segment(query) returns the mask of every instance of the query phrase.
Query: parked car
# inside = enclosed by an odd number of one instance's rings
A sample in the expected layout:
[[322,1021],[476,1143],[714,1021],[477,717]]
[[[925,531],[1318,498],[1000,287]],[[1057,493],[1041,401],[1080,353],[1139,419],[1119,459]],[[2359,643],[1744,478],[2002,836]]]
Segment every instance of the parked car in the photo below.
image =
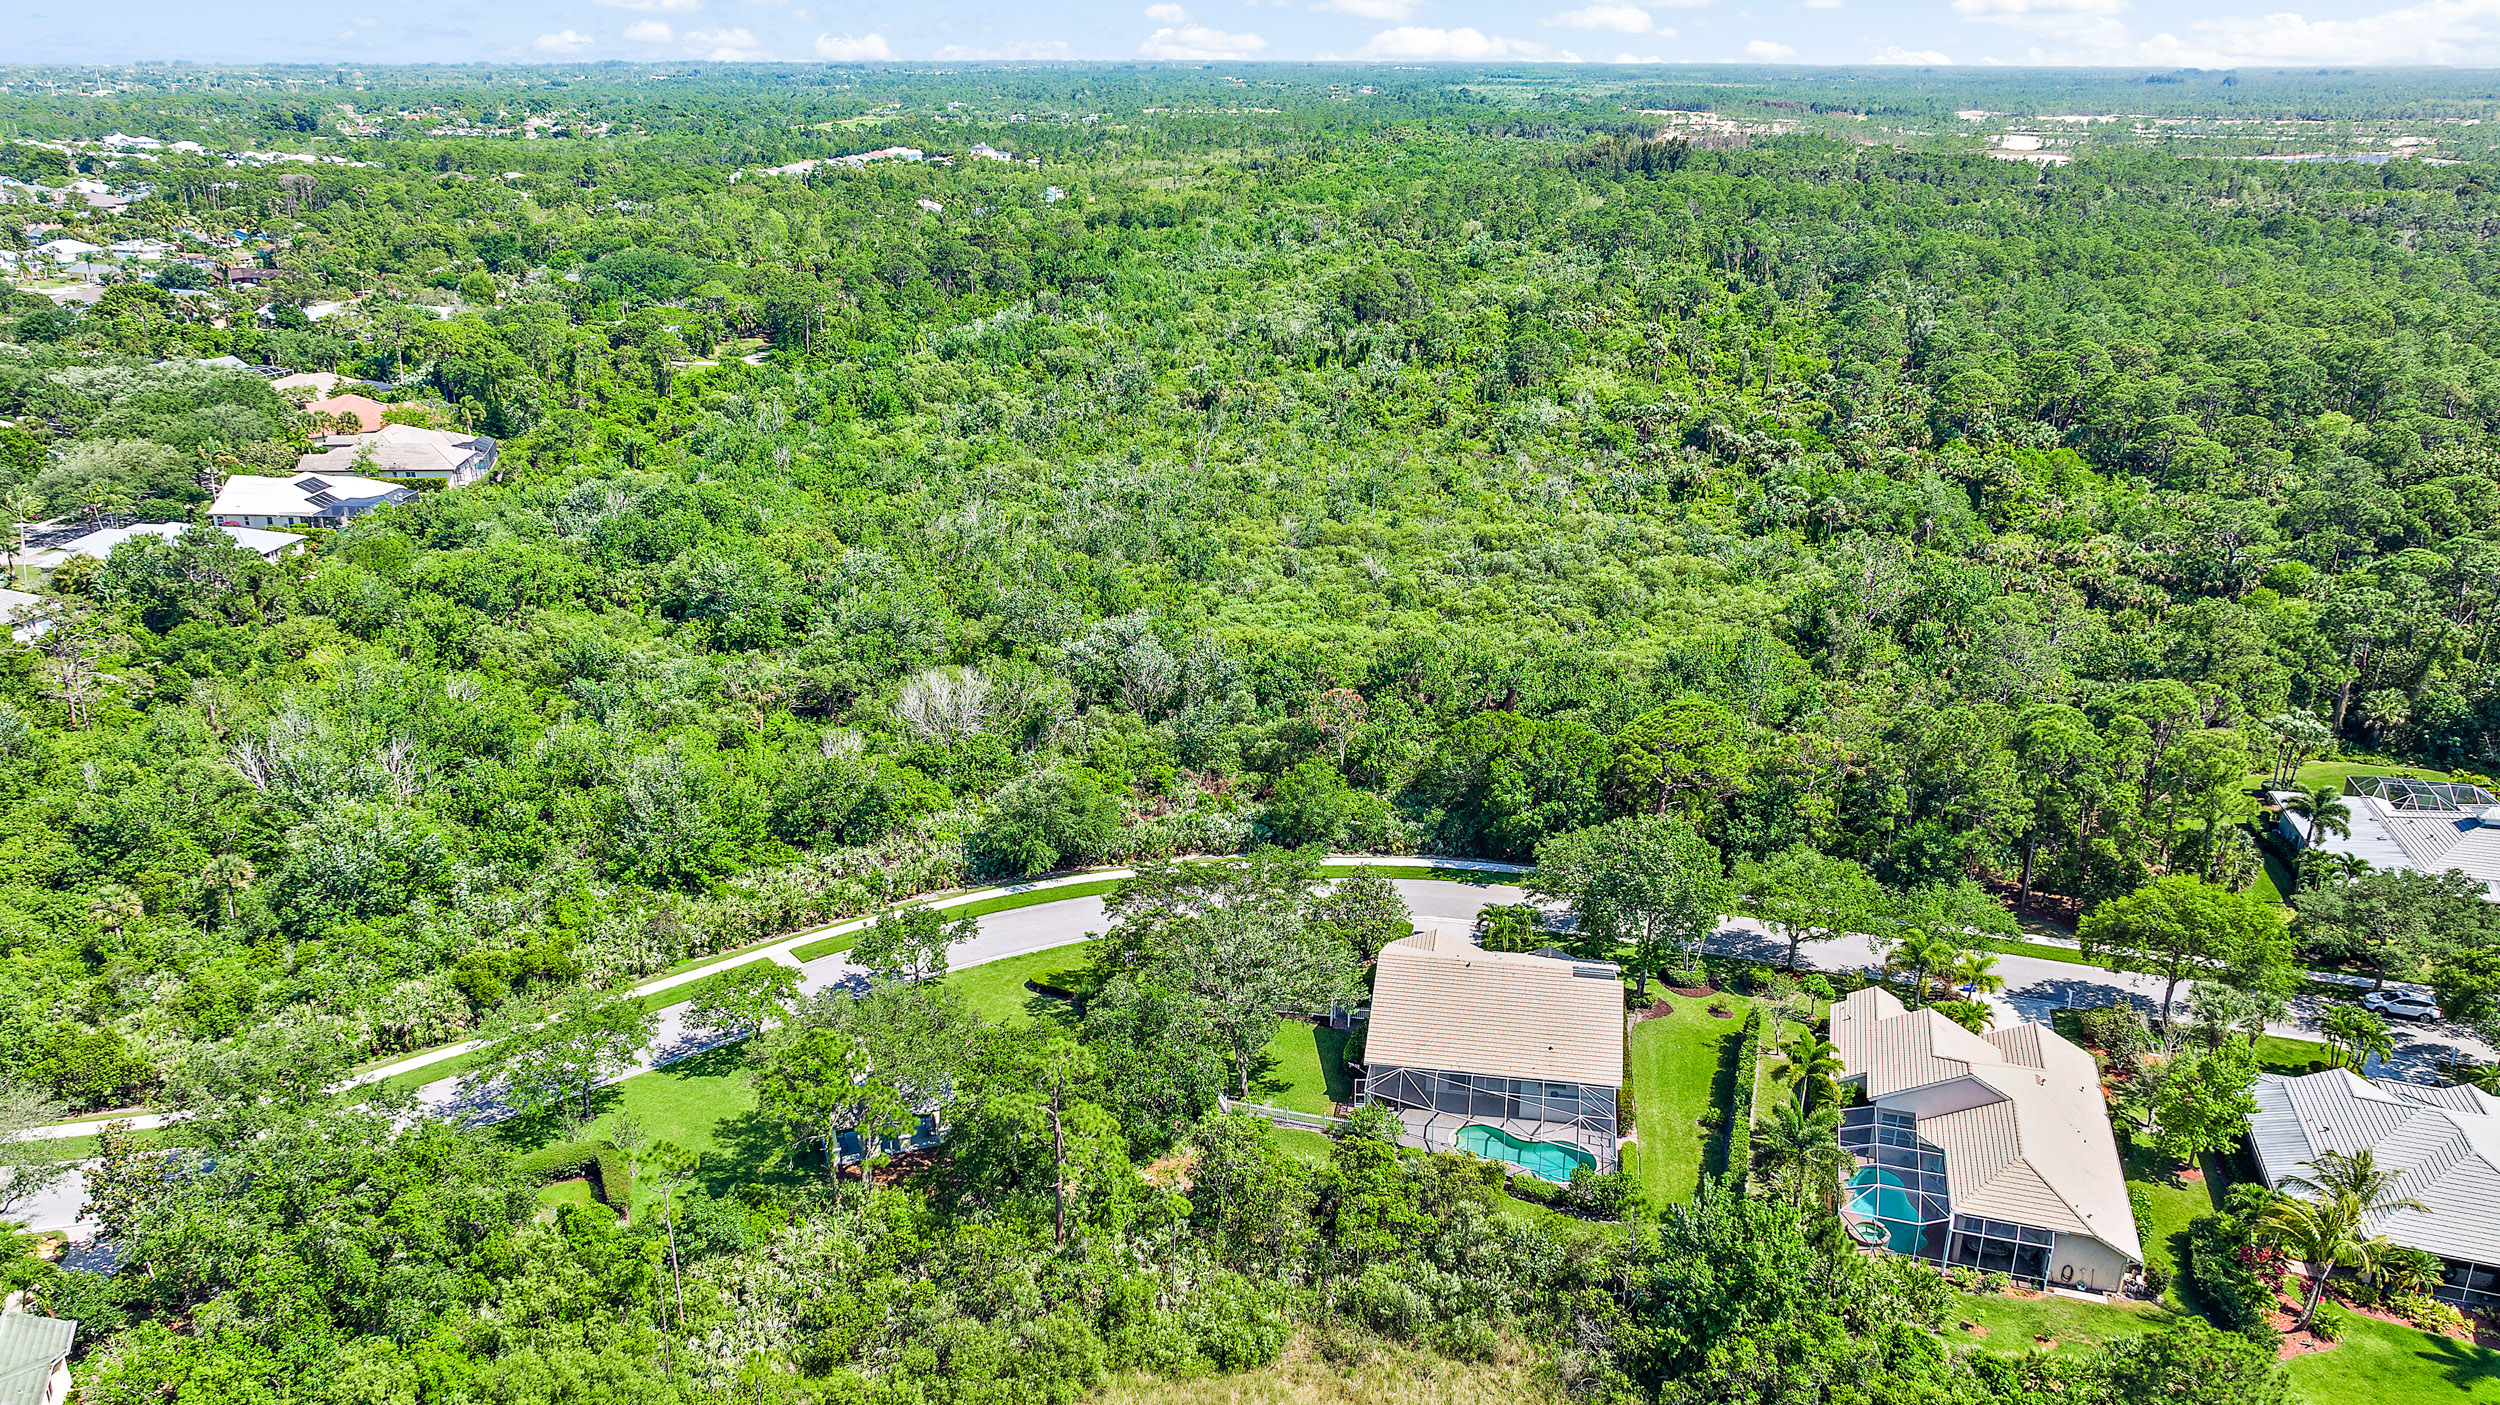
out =
[[2442,1011],[2428,996],[2390,991],[2373,991],[2363,997],[2363,1003],[2366,1008],[2389,1017],[2413,1020],[2439,1020],[2443,1018]]

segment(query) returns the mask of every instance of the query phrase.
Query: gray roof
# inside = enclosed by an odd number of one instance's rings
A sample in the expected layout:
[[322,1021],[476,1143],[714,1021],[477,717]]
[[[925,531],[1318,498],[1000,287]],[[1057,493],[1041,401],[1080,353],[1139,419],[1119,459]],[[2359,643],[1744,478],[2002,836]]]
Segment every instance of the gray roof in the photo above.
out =
[[[2483,823],[2485,791],[2469,785],[2404,781],[2400,778],[2356,777],[2345,800],[2351,812],[2350,834],[2311,837],[2312,847],[2365,860],[2375,869],[2435,873],[2456,869],[2483,883],[2500,899],[2500,825]],[[2306,823],[2294,820],[2294,828],[2306,836]]]
[[21,1313],[0,1314],[0,1405],[41,1405],[49,1375],[69,1353],[77,1325],[76,1321]]
[[2368,1149],[2381,1167],[2397,1174],[2394,1196],[2422,1201],[2428,1211],[2397,1209],[2375,1218],[2370,1227],[2401,1244],[2451,1259],[2500,1266],[2500,1100],[2468,1087],[2430,1087],[2387,1079],[2366,1080],[2344,1069],[2296,1077],[2261,1075],[2256,1092],[2258,1111],[2251,1119],[2251,1140],[2262,1174],[2269,1185],[2309,1173],[2306,1165],[2330,1150],[2349,1154]]

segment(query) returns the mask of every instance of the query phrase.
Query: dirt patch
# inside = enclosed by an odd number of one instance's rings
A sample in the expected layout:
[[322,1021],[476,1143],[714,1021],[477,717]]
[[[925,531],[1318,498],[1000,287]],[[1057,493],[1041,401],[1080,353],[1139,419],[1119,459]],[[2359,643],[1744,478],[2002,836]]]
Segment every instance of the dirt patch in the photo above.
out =
[[1635,1022],[1667,1017],[1673,1013],[1673,1005],[1668,1001],[1661,999],[1635,1014]]
[[1666,987],[1672,994],[1689,999],[1700,999],[1709,997],[1718,993],[1714,986],[1705,985],[1698,987]]
[[2181,1181],[2190,1184],[2196,1184],[2204,1182],[2207,1175],[2201,1167],[2193,1165],[2189,1165],[2178,1169],[2177,1176]]
[[1734,1019],[1734,1011],[1714,1008],[1708,1011],[1713,1018],[1722,1019]]
[[1988,1337],[1990,1329],[1983,1325],[1969,1321],[1964,1321],[1960,1325],[1963,1330],[1972,1336],[1978,1338]]

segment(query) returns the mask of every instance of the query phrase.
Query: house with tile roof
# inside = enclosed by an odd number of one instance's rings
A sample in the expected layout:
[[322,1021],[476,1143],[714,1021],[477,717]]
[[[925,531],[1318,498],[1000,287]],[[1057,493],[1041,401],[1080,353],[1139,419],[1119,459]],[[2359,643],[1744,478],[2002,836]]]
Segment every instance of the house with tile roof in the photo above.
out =
[[2500,1306],[2500,1099],[2469,1086],[2435,1087],[2332,1070],[2303,1076],[2261,1075],[2255,1093],[2258,1110],[2250,1119],[2251,1143],[2262,1177],[2270,1187],[2309,1174],[2309,1165],[2324,1153],[2370,1151],[2379,1167],[2397,1175],[2392,1195],[2420,1201],[2426,1209],[2394,1208],[2375,1216],[2365,1227],[2403,1246],[2435,1254],[2446,1266],[2437,1296],[2462,1306]]
[[1857,1159],[1843,1210],[1859,1239],[1934,1262],[2007,1273],[2017,1280],[2101,1292],[2116,1291],[2143,1255],[2095,1059],[2043,1025],[2027,1022],[1977,1035],[1932,1009],[1908,1010],[1887,990],[1869,987],[1833,1007],[1830,1039],[1840,1052],[1843,1084],[1863,1091],[1866,1102],[1843,1112],[1842,1145]]
[[[320,438],[321,451],[299,458],[298,472],[326,475],[356,474],[396,480],[431,479],[456,488],[480,481],[493,470],[498,441],[486,436],[459,434],[402,424],[382,424],[374,431]],[[382,406],[368,400],[377,424]]]
[[1488,952],[1463,935],[1431,929],[1388,944],[1378,959],[1356,1102],[1386,1105],[1404,1123],[1406,1144],[1433,1150],[1460,1150],[1503,1161],[1546,1179],[1566,1182],[1576,1165],[1612,1172],[1620,1160],[1616,1110],[1623,1079],[1624,1009],[1619,967],[1555,953]]

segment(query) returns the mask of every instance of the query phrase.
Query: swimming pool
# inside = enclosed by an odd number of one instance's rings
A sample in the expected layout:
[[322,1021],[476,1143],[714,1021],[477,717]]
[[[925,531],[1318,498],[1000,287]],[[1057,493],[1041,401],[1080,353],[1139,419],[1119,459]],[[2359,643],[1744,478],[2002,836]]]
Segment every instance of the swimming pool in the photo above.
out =
[[1595,1170],[1595,1157],[1579,1148],[1555,1142],[1522,1140],[1496,1128],[1482,1125],[1470,1125],[1460,1128],[1454,1139],[1457,1148],[1478,1156],[1511,1164],[1539,1178],[1566,1185],[1574,1169],[1583,1165]]
[[1893,1251],[1911,1255],[1917,1253],[1923,1236],[1918,1198],[1894,1171],[1872,1166],[1859,1169],[1848,1183],[1847,1211],[1884,1225]]

